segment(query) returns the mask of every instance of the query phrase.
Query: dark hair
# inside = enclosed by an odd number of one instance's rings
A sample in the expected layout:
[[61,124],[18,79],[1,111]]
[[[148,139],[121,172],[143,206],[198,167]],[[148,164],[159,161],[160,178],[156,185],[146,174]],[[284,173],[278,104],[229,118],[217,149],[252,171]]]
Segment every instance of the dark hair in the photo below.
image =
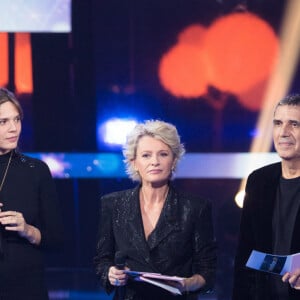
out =
[[277,108],[279,106],[288,105],[292,105],[296,106],[300,105],[300,94],[291,94],[289,95],[288,95],[279,101],[276,107]]
[[12,92],[5,88],[1,88],[0,86],[0,106],[5,103],[7,102],[11,102],[15,107],[17,110],[19,114],[21,119],[23,118],[23,111],[21,106],[15,95]]

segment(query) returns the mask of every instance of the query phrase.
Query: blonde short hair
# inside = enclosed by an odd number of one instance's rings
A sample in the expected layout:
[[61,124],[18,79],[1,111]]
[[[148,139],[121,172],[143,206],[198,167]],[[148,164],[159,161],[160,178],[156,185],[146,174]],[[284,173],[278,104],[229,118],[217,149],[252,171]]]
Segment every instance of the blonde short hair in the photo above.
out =
[[126,172],[133,181],[141,181],[140,175],[135,170],[131,162],[136,158],[136,154],[138,143],[141,137],[146,136],[150,136],[156,139],[160,140],[170,147],[174,156],[174,163],[175,161],[174,170],[178,162],[184,154],[185,150],[184,145],[180,141],[180,137],[175,126],[169,123],[163,121],[157,120],[148,120],[143,123],[137,124],[133,130],[128,134],[126,142],[123,148],[124,162],[126,166]]

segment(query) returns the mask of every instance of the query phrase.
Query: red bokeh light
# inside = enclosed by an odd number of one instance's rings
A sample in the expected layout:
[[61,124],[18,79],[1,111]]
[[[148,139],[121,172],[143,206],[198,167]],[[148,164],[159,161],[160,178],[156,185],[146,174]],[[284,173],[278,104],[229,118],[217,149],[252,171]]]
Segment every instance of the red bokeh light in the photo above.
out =
[[203,26],[196,24],[189,26],[180,32],[178,36],[178,43],[181,44],[186,44],[195,46],[202,47],[204,42],[204,38],[206,33],[206,28]]
[[238,98],[237,98],[241,105],[248,109],[252,111],[256,111],[260,109],[263,101],[269,79],[265,79],[258,82],[253,86],[246,91],[242,92],[237,95]]
[[214,86],[224,91],[228,91],[234,93],[240,93],[246,91],[270,75],[278,52],[278,40],[273,30],[266,22],[255,15],[250,13],[234,13],[217,19],[209,28],[206,35],[205,48],[205,52],[207,56],[207,62],[209,66],[208,81]]
[[176,97],[189,98],[197,98],[206,93],[209,85],[214,87],[222,92],[236,95],[241,104],[249,110],[258,110],[261,105],[267,82],[271,74],[279,52],[278,38],[270,25],[258,16],[248,12],[236,12],[219,18],[208,28],[195,24],[184,29],[178,36],[178,43],[162,57],[159,67],[159,76],[161,84],[165,89]]
[[205,68],[204,57],[201,48],[185,44],[178,44],[162,57],[159,67],[159,75],[160,81],[164,88],[176,97],[193,98],[198,97],[206,92],[207,83],[206,66]]

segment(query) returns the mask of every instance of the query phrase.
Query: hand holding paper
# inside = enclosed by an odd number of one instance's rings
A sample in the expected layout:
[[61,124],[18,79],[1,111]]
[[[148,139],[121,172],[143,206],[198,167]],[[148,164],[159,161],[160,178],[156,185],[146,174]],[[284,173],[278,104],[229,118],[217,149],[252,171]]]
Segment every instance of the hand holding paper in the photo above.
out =
[[181,295],[181,291],[176,286],[172,285],[172,281],[174,283],[179,282],[183,282],[184,278],[181,277],[164,275],[157,273],[141,272],[133,271],[127,270],[129,271],[125,271],[125,273],[137,281],[141,281],[149,283],[162,288],[170,292],[175,295]]
[[299,290],[300,290],[300,269],[296,269],[294,272],[290,273],[289,272],[285,274],[282,278],[283,282],[286,282],[290,284],[291,288],[293,288]]
[[261,271],[266,272],[282,275],[288,272],[293,272],[300,267],[300,253],[289,255],[275,255],[257,251],[253,250],[246,264],[247,267]]

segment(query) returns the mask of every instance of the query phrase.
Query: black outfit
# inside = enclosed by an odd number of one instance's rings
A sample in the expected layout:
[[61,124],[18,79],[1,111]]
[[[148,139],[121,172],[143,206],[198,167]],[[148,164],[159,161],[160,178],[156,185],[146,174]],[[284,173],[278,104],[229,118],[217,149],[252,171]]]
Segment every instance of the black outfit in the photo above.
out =
[[[97,271],[101,284],[109,294],[114,288],[108,280],[108,269],[114,265],[114,259],[116,251],[121,251],[126,258],[126,264],[131,270],[161,273],[167,275],[176,275],[182,277],[189,277],[195,274],[200,274],[205,278],[207,285],[203,288],[204,292],[212,288],[215,276],[216,266],[216,250],[211,215],[211,206],[209,202],[200,198],[177,192],[174,188],[170,187],[168,195],[157,224],[153,231],[146,240],[144,232],[139,199],[140,186],[133,189],[112,193],[101,198],[99,237],[97,248],[97,255],[95,259]],[[128,280],[127,284],[124,289],[125,293],[124,297],[115,292],[114,299],[154,300],[187,299],[197,299],[197,293],[191,293],[180,296],[174,296],[170,293],[158,287],[145,283]]]
[[[56,190],[48,166],[42,161],[28,157],[14,151],[13,155],[2,190],[0,194],[0,200],[4,205],[1,211],[17,211],[22,213],[27,223],[34,226],[40,230],[41,234],[41,242],[38,246],[30,243],[27,239],[20,237],[18,233],[6,230],[0,225],[1,250],[0,261],[0,300],[41,300],[48,299],[48,295],[44,280],[44,265],[42,253],[45,249],[55,248],[62,243],[62,222],[57,200]],[[10,153],[0,156],[0,180],[1,180],[8,162]]]
[[300,299],[300,291],[290,288],[289,283],[281,283],[281,276],[259,271],[248,269],[245,265],[252,250],[254,250],[281,255],[288,255],[300,252],[300,178],[290,179],[283,179],[281,172],[281,163],[277,163],[258,169],[249,175],[246,186],[246,195],[241,219],[239,240],[235,262],[234,286],[232,300],[293,300]]

